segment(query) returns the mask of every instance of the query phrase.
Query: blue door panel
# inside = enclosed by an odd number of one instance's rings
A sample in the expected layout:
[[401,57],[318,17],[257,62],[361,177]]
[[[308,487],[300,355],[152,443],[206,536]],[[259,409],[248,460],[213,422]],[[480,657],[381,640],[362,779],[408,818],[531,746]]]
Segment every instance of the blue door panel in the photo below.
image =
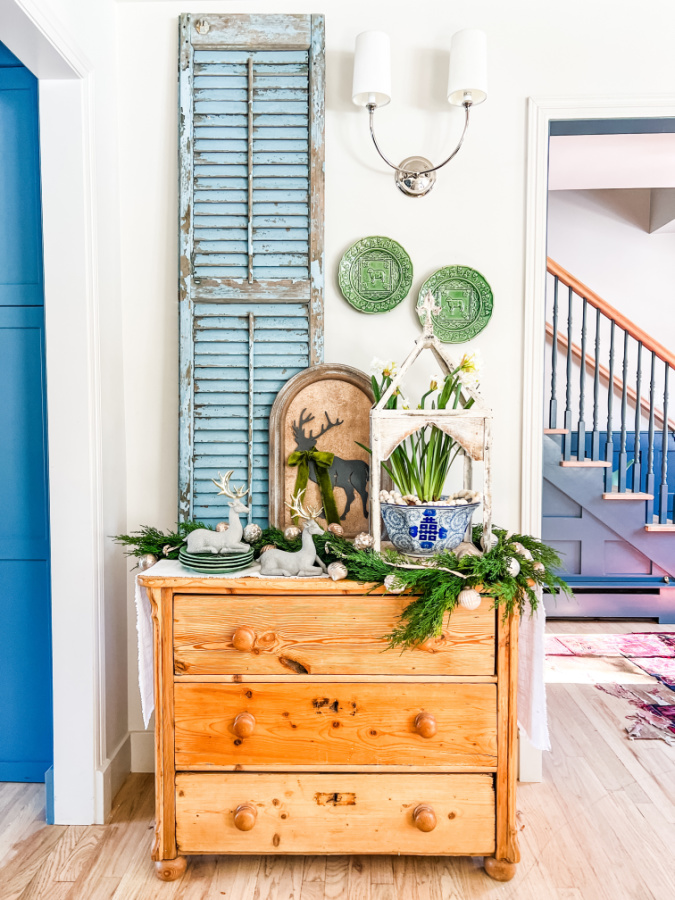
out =
[[45,351],[37,85],[36,79],[0,43],[0,386],[0,561],[0,781],[43,781],[53,763],[51,645],[51,621]]
[[44,711],[51,710],[51,642],[48,564],[46,560],[0,560],[0,622],[0,657],[2,661],[3,681],[9,682],[9,688],[0,692],[0,781],[18,781],[41,782],[52,763],[52,729],[51,716],[45,716]]
[[13,305],[43,305],[43,283],[38,118],[37,80],[25,67],[0,68],[0,220],[3,238],[0,242],[0,306]]
[[0,403],[0,494],[5,508],[12,511],[11,516],[0,516],[0,559],[47,559],[48,553],[46,442],[46,424],[42,399],[45,393],[43,364],[44,356],[44,313],[41,307],[0,307],[0,384],[4,386]]

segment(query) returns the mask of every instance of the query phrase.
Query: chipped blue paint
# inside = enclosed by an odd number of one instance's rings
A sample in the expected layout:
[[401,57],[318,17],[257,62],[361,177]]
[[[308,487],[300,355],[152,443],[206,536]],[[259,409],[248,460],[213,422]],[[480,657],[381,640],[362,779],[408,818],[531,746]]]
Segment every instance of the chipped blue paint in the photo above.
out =
[[202,34],[194,28],[195,16],[181,16],[180,98],[181,108],[181,518],[197,517],[213,525],[227,512],[210,481],[219,471],[234,469],[233,483],[252,481],[252,521],[267,523],[268,417],[275,396],[288,379],[312,363],[323,361],[323,108],[324,100],[323,17],[302,15],[200,16],[210,27]]

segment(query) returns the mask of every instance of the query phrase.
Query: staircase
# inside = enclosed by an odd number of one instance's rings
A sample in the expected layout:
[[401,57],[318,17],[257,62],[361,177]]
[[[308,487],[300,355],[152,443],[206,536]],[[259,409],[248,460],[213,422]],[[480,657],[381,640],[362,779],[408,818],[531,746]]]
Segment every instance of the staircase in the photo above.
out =
[[580,616],[648,616],[675,623],[675,526],[673,518],[673,497],[675,493],[675,422],[669,418],[669,383],[674,385],[675,355],[552,260],[548,259],[546,376],[549,394],[544,431],[543,539],[563,554],[563,574],[575,589],[576,599],[546,605],[550,614]]

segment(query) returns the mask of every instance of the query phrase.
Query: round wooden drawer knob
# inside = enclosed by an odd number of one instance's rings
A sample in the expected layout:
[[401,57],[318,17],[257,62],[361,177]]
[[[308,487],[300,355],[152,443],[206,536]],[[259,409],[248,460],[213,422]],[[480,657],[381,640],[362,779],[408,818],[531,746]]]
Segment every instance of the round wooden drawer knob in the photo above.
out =
[[238,805],[234,812],[234,823],[237,828],[242,831],[249,831],[254,827],[257,817],[257,809],[250,803],[246,803]]
[[251,714],[247,712],[242,712],[235,717],[233,724],[233,731],[238,737],[243,738],[251,736],[254,731],[256,723],[255,717]]
[[232,640],[232,644],[236,650],[246,652],[252,650],[255,644],[256,639],[256,635],[253,629],[248,626],[240,626],[234,633]]
[[436,720],[432,714],[425,712],[421,712],[416,716],[414,724],[417,733],[424,738],[431,738],[436,734],[437,730]]
[[436,816],[432,807],[425,805],[418,805],[413,812],[413,823],[421,832],[430,832],[436,827],[437,821]]

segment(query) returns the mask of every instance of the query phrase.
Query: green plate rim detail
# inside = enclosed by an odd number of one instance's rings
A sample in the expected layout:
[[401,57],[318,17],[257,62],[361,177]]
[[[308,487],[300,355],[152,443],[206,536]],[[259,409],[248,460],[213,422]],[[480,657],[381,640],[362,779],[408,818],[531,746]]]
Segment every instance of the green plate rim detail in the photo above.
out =
[[[365,314],[375,314],[389,311],[399,305],[409,294],[413,280],[413,266],[411,258],[403,246],[392,238],[379,235],[372,235],[360,239],[350,246],[341,258],[338,268],[338,283],[342,294],[352,307]],[[399,285],[385,297],[376,300],[362,297],[351,283],[352,268],[364,251],[378,248],[387,251],[398,263],[401,274]]]
[[445,343],[464,343],[472,339],[482,331],[488,325],[493,312],[494,298],[491,286],[479,271],[469,266],[457,264],[441,267],[427,278],[420,288],[416,305],[418,315],[423,323],[423,317],[420,311],[420,304],[425,293],[430,289],[437,300],[436,291],[440,283],[451,277],[470,281],[479,294],[481,309],[478,315],[471,323],[456,331],[447,329],[441,320],[442,316],[432,316],[433,330],[435,337]]

